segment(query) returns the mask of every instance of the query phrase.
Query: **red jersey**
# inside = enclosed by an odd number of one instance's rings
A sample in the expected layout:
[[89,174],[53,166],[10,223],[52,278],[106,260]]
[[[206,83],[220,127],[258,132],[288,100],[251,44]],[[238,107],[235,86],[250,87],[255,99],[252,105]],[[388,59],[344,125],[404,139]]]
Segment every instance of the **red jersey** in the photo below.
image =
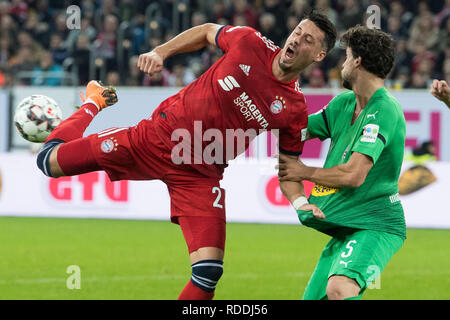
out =
[[[279,129],[279,147],[281,152],[293,155],[300,155],[303,148],[302,133],[306,132],[308,115],[304,96],[301,91],[297,80],[286,82],[276,79],[272,72],[272,64],[276,55],[281,49],[254,29],[249,27],[224,26],[218,32],[216,38],[217,46],[225,52],[224,56],[194,82],[184,88],[177,94],[163,101],[150,118],[155,122],[155,132],[171,151],[190,133],[192,155],[190,165],[207,176],[221,177],[228,160],[233,159],[247,148],[251,140],[260,133],[267,130]],[[131,136],[134,145],[145,148],[145,135],[156,134],[147,130],[145,119],[135,129]],[[233,137],[240,130],[248,134],[243,145],[239,145],[237,135]],[[215,159],[214,163],[204,157],[207,153]],[[200,139],[199,143],[194,146],[196,139]],[[178,135],[173,133],[178,129]]]

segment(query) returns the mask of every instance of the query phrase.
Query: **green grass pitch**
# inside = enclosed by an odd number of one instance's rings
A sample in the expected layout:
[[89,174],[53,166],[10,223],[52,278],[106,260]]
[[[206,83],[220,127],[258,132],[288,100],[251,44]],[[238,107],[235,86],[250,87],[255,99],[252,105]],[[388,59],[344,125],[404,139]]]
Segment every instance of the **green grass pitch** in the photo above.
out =
[[[23,218],[0,218],[0,299],[175,299],[190,277],[190,266],[186,247],[179,227],[165,221],[143,221],[121,220],[24,218]],[[227,223],[227,243],[223,275],[216,291],[215,299],[281,299],[285,300],[300,299],[322,249],[330,237],[299,225],[276,225]],[[450,299],[450,260],[448,246],[450,230],[434,230],[408,229],[408,238],[401,250],[395,255],[381,275],[380,289],[367,290],[363,299]],[[66,281],[69,276],[66,272],[69,265],[78,265],[81,271],[81,289],[67,289]]]

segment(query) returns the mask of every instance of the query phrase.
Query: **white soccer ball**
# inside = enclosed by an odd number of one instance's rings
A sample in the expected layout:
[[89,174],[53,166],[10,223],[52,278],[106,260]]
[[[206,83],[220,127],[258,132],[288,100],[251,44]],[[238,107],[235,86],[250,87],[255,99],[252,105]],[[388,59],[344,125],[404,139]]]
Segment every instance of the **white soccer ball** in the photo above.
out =
[[14,123],[21,136],[25,139],[31,142],[44,142],[54,128],[59,125],[62,120],[62,112],[55,100],[43,95],[33,95],[26,98],[21,101],[16,108],[14,116]]

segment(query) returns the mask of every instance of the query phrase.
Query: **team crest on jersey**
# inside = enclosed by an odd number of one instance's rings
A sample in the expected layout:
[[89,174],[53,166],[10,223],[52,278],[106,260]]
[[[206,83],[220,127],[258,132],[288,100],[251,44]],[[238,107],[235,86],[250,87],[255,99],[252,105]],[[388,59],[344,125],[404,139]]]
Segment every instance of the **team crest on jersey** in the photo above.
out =
[[106,153],[110,153],[113,151],[117,151],[117,147],[118,145],[117,140],[113,139],[106,139],[103,141],[102,142],[100,146],[102,152]]
[[276,96],[276,98],[271,104],[270,109],[273,114],[279,114],[282,110],[286,108],[286,103],[283,97]]

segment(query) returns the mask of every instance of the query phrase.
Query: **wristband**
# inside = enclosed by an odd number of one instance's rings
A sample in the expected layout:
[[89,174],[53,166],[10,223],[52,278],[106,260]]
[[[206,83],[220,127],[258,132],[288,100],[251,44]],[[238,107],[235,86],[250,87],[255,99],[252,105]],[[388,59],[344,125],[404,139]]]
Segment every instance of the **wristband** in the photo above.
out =
[[302,196],[293,201],[292,206],[297,210],[299,210],[299,208],[306,204],[310,204],[309,203],[306,197]]

